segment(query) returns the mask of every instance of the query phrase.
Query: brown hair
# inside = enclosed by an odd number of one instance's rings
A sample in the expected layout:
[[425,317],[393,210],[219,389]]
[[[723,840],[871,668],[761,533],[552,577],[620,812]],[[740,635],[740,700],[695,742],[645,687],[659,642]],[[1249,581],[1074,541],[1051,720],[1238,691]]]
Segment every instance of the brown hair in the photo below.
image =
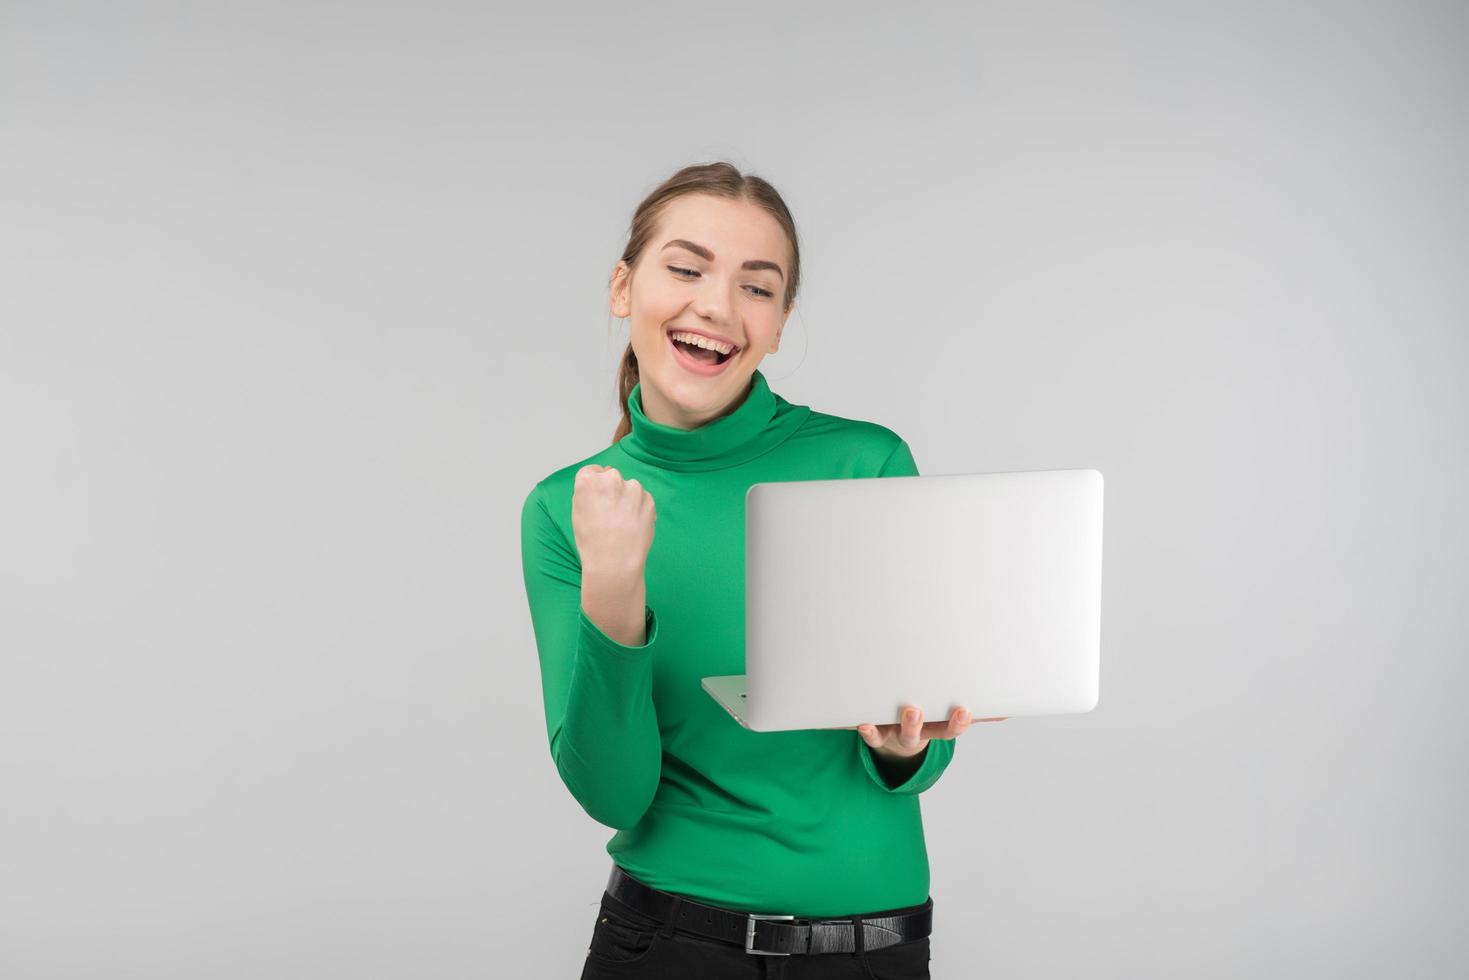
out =
[[[790,243],[791,255],[782,308],[789,311],[797,293],[800,275],[799,247],[794,221],[782,198],[770,183],[758,176],[742,174],[733,164],[722,162],[686,166],[675,173],[656,188],[637,206],[631,222],[629,239],[621,258],[629,267],[629,276],[669,202],[688,194],[707,194],[755,204],[770,213],[785,231]],[[614,444],[632,430],[627,398],[639,380],[639,368],[630,339],[620,363],[616,383],[617,400],[623,415],[613,435]]]

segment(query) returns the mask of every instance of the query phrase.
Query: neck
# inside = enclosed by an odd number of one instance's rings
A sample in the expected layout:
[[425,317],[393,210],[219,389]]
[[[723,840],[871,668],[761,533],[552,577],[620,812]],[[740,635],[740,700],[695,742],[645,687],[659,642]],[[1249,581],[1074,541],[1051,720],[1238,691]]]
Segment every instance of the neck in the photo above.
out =
[[686,409],[667,397],[660,391],[645,384],[639,387],[642,398],[641,404],[647,419],[659,424],[686,431],[696,429],[733,413],[744,401],[753,389],[752,377],[729,402],[713,410]]

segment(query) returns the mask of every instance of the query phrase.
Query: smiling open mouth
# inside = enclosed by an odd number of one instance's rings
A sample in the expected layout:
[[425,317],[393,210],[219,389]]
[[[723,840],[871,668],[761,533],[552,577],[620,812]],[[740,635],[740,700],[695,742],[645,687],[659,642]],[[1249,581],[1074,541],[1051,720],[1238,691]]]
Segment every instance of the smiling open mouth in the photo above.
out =
[[702,361],[706,364],[722,364],[735,355],[735,350],[727,354],[721,354],[706,347],[697,347],[684,341],[674,341],[673,345],[693,359]]
[[721,374],[734,357],[740,353],[741,348],[733,347],[729,353],[725,354],[690,343],[674,339],[672,335],[678,330],[669,330],[666,335],[672,349],[674,358],[684,369],[699,375],[712,376]]
[[734,351],[724,354],[683,341],[674,339],[673,343],[676,347],[695,359],[708,364],[721,364],[728,360],[733,355]]

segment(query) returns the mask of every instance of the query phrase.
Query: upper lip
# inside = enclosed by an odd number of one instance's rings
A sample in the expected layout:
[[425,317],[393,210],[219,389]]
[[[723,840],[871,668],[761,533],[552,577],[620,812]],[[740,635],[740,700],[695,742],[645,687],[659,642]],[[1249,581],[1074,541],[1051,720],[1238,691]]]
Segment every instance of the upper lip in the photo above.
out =
[[680,327],[670,327],[668,333],[678,332],[691,333],[699,335],[712,340],[727,344],[736,350],[742,349],[733,341],[720,335],[713,334],[707,331]]

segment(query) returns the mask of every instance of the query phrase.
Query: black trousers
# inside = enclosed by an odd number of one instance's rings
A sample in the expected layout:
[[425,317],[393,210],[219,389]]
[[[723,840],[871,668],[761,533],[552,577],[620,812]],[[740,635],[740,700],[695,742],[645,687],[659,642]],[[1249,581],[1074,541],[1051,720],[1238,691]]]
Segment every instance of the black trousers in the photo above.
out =
[[930,937],[863,952],[776,956],[747,953],[740,947],[670,929],[663,923],[623,904],[604,891],[599,912],[592,932],[581,980],[610,980],[614,978],[638,978],[642,980],[850,980],[929,980]]

